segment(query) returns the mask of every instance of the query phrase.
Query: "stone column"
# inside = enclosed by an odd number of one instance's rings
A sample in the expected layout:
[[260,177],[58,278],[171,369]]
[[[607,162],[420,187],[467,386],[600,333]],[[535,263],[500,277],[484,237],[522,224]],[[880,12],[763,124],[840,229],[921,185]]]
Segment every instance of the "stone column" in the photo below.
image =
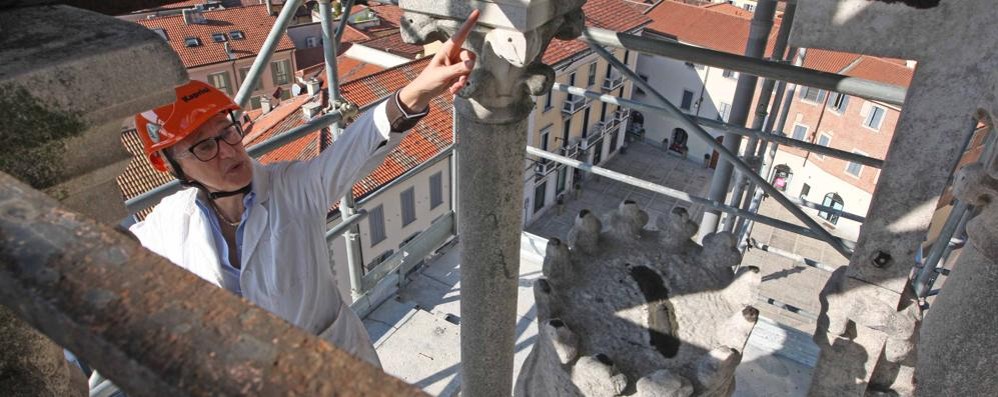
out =
[[977,163],[964,167],[955,177],[955,192],[960,199],[975,206],[976,215],[967,223],[968,242],[963,249],[951,275],[946,279],[942,291],[927,313],[922,329],[916,375],[918,382],[917,394],[927,396],[954,395],[998,395],[998,379],[994,375],[994,368],[998,367],[998,332],[998,317],[993,313],[998,304],[998,294],[994,293],[998,280],[998,207],[993,203],[998,194],[998,162],[993,155],[985,164]]
[[[457,130],[462,163],[457,174],[462,188],[458,195],[458,214],[461,245],[462,327],[461,332],[462,394],[466,396],[507,396],[511,395],[520,243],[520,211],[523,194],[522,180],[528,129],[527,121],[534,104],[531,98],[549,92],[554,76],[553,70],[539,61],[551,39],[556,36],[565,39],[577,37],[583,25],[581,7],[583,0],[562,1],[532,0],[515,4],[484,1],[473,3],[481,12],[479,24],[466,41],[465,47],[477,54],[477,63],[467,86],[455,100]],[[408,42],[425,43],[451,36],[473,9],[473,4],[417,0],[403,1],[399,5],[407,11],[402,21],[402,30]]]

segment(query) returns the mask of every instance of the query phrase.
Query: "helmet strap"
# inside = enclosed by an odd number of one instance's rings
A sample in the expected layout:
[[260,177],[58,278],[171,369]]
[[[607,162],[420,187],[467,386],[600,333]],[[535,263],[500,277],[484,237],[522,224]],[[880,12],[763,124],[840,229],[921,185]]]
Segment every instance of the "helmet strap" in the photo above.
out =
[[161,152],[170,164],[172,174],[177,178],[182,186],[187,187],[193,187],[197,188],[205,193],[207,197],[213,201],[221,198],[228,197],[240,194],[244,195],[248,193],[252,190],[252,183],[247,184],[246,186],[234,191],[226,191],[212,192],[204,185],[197,181],[187,178],[177,161],[172,158],[166,150]]

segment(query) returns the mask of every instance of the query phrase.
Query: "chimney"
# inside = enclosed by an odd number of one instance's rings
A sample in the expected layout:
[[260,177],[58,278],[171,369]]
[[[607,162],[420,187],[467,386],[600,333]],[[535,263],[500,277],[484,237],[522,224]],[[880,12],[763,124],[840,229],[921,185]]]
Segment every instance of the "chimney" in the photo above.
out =
[[271,0],[261,0],[266,4],[267,14],[272,16],[275,15],[273,4],[272,4]]
[[321,107],[321,103],[317,102],[310,102],[302,105],[303,115],[306,120],[309,120],[319,115]]
[[260,101],[261,105],[262,114],[266,114],[270,112],[272,110],[271,103],[271,99],[268,95],[263,97],[262,96]]
[[906,60],[906,67],[910,69],[914,69],[917,64],[917,61],[913,60]]
[[232,51],[231,46],[229,41],[225,41],[223,44],[224,50],[226,54],[228,59],[234,59],[236,58],[233,52]]
[[321,89],[321,83],[318,79],[314,78],[310,78],[310,79],[306,81],[306,84],[308,95],[313,96],[319,93]]
[[205,24],[206,20],[202,12],[202,9],[198,7],[199,8],[185,9],[182,11],[183,19],[186,25],[199,24]]

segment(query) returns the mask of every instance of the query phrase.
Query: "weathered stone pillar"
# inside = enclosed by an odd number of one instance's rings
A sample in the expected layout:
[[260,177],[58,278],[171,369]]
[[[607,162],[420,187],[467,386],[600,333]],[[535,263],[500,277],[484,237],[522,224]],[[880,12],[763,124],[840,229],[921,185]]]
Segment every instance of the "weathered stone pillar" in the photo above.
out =
[[815,338],[823,350],[811,384],[811,395],[858,395],[868,391],[893,391],[902,394],[912,394],[914,349],[920,313],[911,296],[909,281],[915,253],[925,236],[937,203],[961,155],[964,141],[974,129],[977,109],[994,109],[996,74],[990,71],[998,70],[998,42],[982,38],[998,36],[998,26],[992,22],[998,14],[991,0],[940,1],[936,0],[799,0],[795,25],[791,33],[791,45],[914,60],[918,62],[863,228],[849,265],[835,274],[821,296],[822,310]]
[[[481,12],[478,26],[464,44],[478,56],[476,66],[469,79],[469,84],[455,100],[457,130],[462,163],[458,175],[462,187],[458,197],[458,217],[462,251],[461,255],[462,323],[461,332],[462,394],[466,396],[509,396],[512,384],[517,285],[519,273],[520,212],[523,194],[522,182],[527,132],[527,120],[534,104],[531,98],[549,91],[554,77],[553,70],[539,61],[551,39],[556,36],[567,39],[577,37],[583,25],[581,9],[584,0],[559,1],[533,0],[515,3],[484,1],[473,3]],[[403,0],[399,5],[407,11],[401,23],[407,41],[423,43],[450,36],[473,9],[472,3],[420,0]]]
[[958,260],[939,295],[926,315],[922,330],[916,374],[918,381],[917,394],[922,396],[963,395],[998,395],[998,378],[993,374],[998,365],[998,316],[994,315],[998,303],[998,294],[994,291],[998,283],[998,206],[994,202],[998,195],[998,162],[993,155],[985,164],[977,163],[964,167],[955,178],[955,192],[960,199],[974,206],[977,213],[967,224],[968,242],[960,253]]
[[[121,121],[131,114],[174,100],[174,87],[187,80],[186,71],[169,45],[151,31],[135,24],[92,12],[64,6],[32,6],[22,4],[20,8],[0,9],[0,99],[0,170],[13,175],[35,188],[44,190],[70,208],[114,225],[127,215],[115,180],[131,157],[121,143]],[[63,396],[86,392],[86,381],[70,384],[70,374],[82,376],[79,371],[68,367],[61,348],[23,322],[4,306],[0,313],[0,395]]]

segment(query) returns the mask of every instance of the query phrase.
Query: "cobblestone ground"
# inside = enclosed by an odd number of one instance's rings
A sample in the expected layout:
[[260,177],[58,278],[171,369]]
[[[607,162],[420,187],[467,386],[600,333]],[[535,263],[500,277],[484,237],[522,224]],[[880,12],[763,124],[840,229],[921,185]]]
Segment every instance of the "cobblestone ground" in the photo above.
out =
[[[829,273],[761,250],[751,249],[745,254],[742,264],[757,266],[763,271],[762,296],[773,304],[791,306],[791,311],[772,305],[760,304],[759,308],[767,317],[807,333],[814,332],[814,316],[819,312],[818,293],[827,281]],[[584,208],[602,214],[614,208],[625,199],[635,200],[650,215],[649,227],[653,227],[655,217],[668,213],[676,206],[686,208],[698,223],[701,218],[704,208],[603,177],[591,176],[584,181],[581,195],[577,198],[569,194],[564,209],[551,208],[527,226],[526,231],[542,237],[565,237],[577,213]],[[706,196],[713,170],[669,154],[654,146],[642,143],[631,143],[625,155],[618,155],[600,166],[701,197]],[[832,266],[845,265],[849,261],[823,242],[757,223],[751,237],[757,241]],[[770,198],[762,203],[759,213],[802,226],[792,215]]]

